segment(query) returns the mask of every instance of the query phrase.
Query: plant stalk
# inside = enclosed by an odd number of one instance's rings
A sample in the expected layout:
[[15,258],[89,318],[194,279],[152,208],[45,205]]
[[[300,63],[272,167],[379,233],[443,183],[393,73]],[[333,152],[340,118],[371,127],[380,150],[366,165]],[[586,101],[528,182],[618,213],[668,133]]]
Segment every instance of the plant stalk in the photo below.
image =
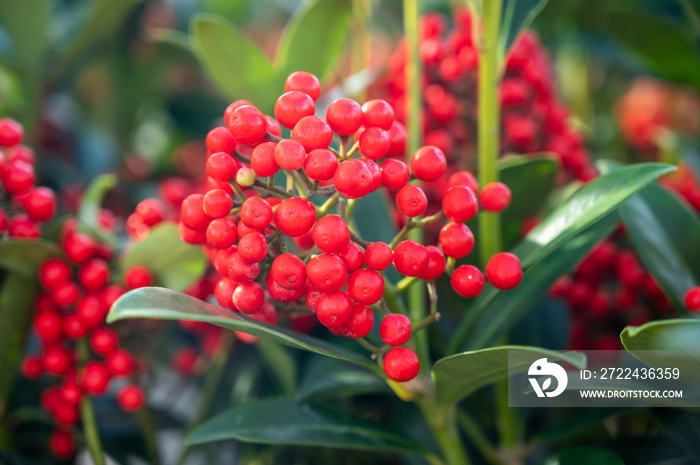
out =
[[[80,407],[81,419],[85,440],[92,459],[95,465],[105,465],[105,461],[97,426],[97,421],[90,396],[86,394],[80,402]],[[89,349],[87,344],[87,340],[83,338],[78,343],[78,351],[82,366],[86,363],[89,356]]]
[[457,409],[455,404],[446,407],[438,406],[424,397],[417,402],[439,447],[446,465],[468,465],[471,463],[463,444],[457,425]]

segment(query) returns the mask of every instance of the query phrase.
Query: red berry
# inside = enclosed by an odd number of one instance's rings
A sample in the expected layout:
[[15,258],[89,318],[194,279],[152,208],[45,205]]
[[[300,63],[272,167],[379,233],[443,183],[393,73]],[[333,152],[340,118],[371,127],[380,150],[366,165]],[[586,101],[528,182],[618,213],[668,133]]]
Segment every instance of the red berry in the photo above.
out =
[[308,263],[306,269],[307,277],[312,285],[321,292],[330,293],[338,291],[345,285],[348,276],[347,269],[342,260],[336,256],[331,254],[321,254],[312,258]]
[[425,271],[429,262],[429,256],[426,248],[422,245],[414,241],[407,240],[400,243],[395,247],[393,261],[394,265],[399,272],[407,276],[418,276]]
[[290,139],[284,139],[276,145],[274,152],[275,162],[281,168],[290,171],[295,171],[303,168],[306,157],[306,151],[303,145],[298,141]]
[[334,253],[342,260],[346,267],[348,274],[362,267],[364,263],[363,253],[360,247],[354,242],[350,242],[341,252]]
[[105,308],[110,308],[117,299],[123,295],[125,291],[120,285],[116,284],[110,285],[101,292],[100,297],[101,301]]
[[[256,196],[250,197],[243,202],[240,213],[241,221],[248,227],[258,231],[262,231],[269,226],[272,220],[273,216],[272,208],[266,200]],[[240,238],[244,236],[239,233]]]
[[29,240],[37,239],[41,236],[41,231],[39,227],[28,215],[22,213],[14,216],[8,223],[8,233],[10,237],[15,238]]
[[118,340],[116,333],[106,328],[97,328],[90,337],[90,344],[93,351],[98,355],[107,356],[117,350]]
[[225,308],[233,309],[232,295],[238,285],[238,284],[233,282],[230,278],[226,277],[222,277],[217,283],[214,290],[214,296],[217,301],[219,305]]
[[39,338],[46,342],[58,341],[62,334],[62,317],[58,312],[50,311],[44,311],[37,315],[34,321],[34,328]]
[[82,320],[77,314],[73,313],[65,316],[63,321],[64,327],[64,334],[70,339],[77,339],[82,338],[86,336],[88,332],[88,328]]
[[38,187],[31,190],[27,196],[23,200],[24,207],[28,215],[34,220],[40,222],[50,221],[54,216],[56,211],[56,198],[55,194],[51,189],[44,187]]
[[687,291],[685,298],[685,303],[686,307],[689,311],[696,312],[700,310],[700,286],[696,286]]
[[236,141],[226,127],[218,127],[213,129],[207,134],[205,142],[208,150],[212,153],[223,152],[229,154],[233,154],[236,148]]
[[109,265],[104,260],[98,259],[93,259],[81,267],[78,274],[78,281],[83,288],[88,291],[97,291],[106,285],[109,279],[110,275]]
[[408,184],[399,190],[396,199],[397,206],[402,213],[408,217],[414,217],[422,215],[426,210],[428,206],[428,200],[426,195],[420,187],[414,184]]
[[299,120],[292,130],[292,139],[301,143],[307,152],[316,149],[324,149],[330,146],[333,136],[332,131],[327,122],[320,118],[315,116],[305,116]]
[[381,186],[382,182],[382,174],[378,164],[374,161],[366,158],[360,158],[358,161],[362,163],[368,168],[370,175],[370,182],[369,186],[370,192],[374,192]]
[[349,199],[356,199],[364,197],[373,191],[374,179],[373,175],[367,165],[358,159],[349,159],[340,163],[334,174],[334,184],[340,194]]
[[274,106],[274,114],[276,119],[283,126],[292,129],[302,117],[313,115],[315,112],[314,100],[308,94],[297,91],[289,91],[279,97]]
[[35,179],[35,172],[32,165],[22,160],[17,159],[8,162],[5,167],[5,172],[2,181],[7,192],[14,195],[24,193],[34,185]]
[[353,303],[351,307],[352,314],[350,318],[346,323],[339,327],[343,335],[349,338],[362,338],[368,335],[372,330],[374,323],[374,315],[372,309],[369,305],[365,305],[358,303]]
[[262,288],[259,284],[252,282],[239,284],[234,291],[232,297],[233,304],[238,311],[244,314],[252,314],[257,312],[263,305],[265,296]]
[[181,220],[183,224],[189,228],[197,230],[205,230],[212,218],[204,212],[203,201],[204,196],[201,194],[191,194],[183,200],[181,207]]
[[63,384],[60,388],[60,393],[64,401],[69,404],[75,406],[79,404],[83,397],[84,393],[82,389],[77,383],[74,379],[67,378]]
[[134,363],[131,354],[125,350],[116,350],[109,355],[106,361],[109,371],[115,376],[125,376],[131,374],[134,368]]
[[251,167],[258,176],[265,177],[273,176],[279,171],[279,167],[275,160],[275,155],[276,143],[272,142],[265,142],[256,146],[251,156]]
[[206,163],[206,171],[209,177],[224,182],[229,182],[236,174],[239,168],[238,162],[229,154],[222,152],[211,154]]
[[[8,222],[7,215],[4,210],[0,207],[0,237],[8,227]],[[2,173],[0,170],[0,180],[2,176]],[[0,165],[1,167],[2,160],[0,160]]]
[[178,233],[181,240],[189,244],[197,245],[206,243],[206,229],[193,229],[187,226],[182,222],[178,222]]
[[154,278],[150,270],[144,265],[132,265],[126,272],[124,276],[124,282],[128,289],[134,289],[151,286],[154,284]]
[[326,119],[332,130],[342,137],[346,137],[355,133],[360,127],[362,123],[362,108],[356,101],[346,98],[342,98],[336,100],[330,104],[326,112]]
[[313,234],[314,242],[321,251],[329,253],[335,253],[343,251],[350,242],[350,232],[348,227],[344,220],[339,215],[327,215],[317,221],[313,228]]
[[349,276],[347,283],[347,291],[354,301],[368,305],[372,305],[378,302],[381,298],[384,292],[384,279],[375,271],[361,268],[352,272]]
[[380,339],[386,344],[393,346],[397,346],[405,344],[410,339],[412,326],[410,320],[407,316],[400,314],[391,314],[384,317],[379,328]]
[[451,277],[451,285],[456,292],[463,297],[475,297],[480,294],[485,284],[484,276],[479,269],[471,265],[463,265],[456,268]]
[[235,252],[229,257],[227,265],[227,275],[234,281],[240,283],[251,282],[258,276],[260,269],[260,263],[250,263],[246,261],[240,256],[238,252]]
[[88,328],[95,328],[103,323],[107,312],[107,306],[106,308],[98,295],[88,294],[81,299],[76,309],[76,313]]
[[482,189],[479,195],[479,200],[482,206],[486,211],[493,212],[500,212],[507,208],[511,200],[511,191],[505,184],[498,182],[493,182],[485,185]]
[[234,138],[239,142],[245,144],[252,144],[260,141],[266,136],[267,130],[267,122],[264,115],[256,108],[250,105],[243,105],[234,110],[226,121],[226,126]]
[[144,393],[140,387],[133,385],[127,385],[120,390],[117,395],[117,402],[122,409],[128,412],[134,412],[140,410],[144,403]]
[[486,275],[489,282],[496,288],[504,290],[511,289],[517,286],[522,279],[522,271],[518,257],[511,253],[507,252],[502,252],[493,256],[489,261],[486,268]]
[[212,218],[222,218],[227,216],[230,212],[233,206],[233,200],[229,194],[223,189],[213,189],[206,193],[203,198],[203,210],[206,215]]
[[48,443],[48,447],[52,455],[63,460],[67,460],[73,457],[76,452],[76,446],[72,435],[69,431],[63,430],[56,430],[49,436]]
[[411,160],[411,170],[416,177],[423,181],[433,181],[438,179],[445,173],[447,162],[444,153],[436,147],[430,146],[424,146],[417,150],[414,154]]
[[300,289],[304,289],[306,285],[306,266],[300,258],[293,254],[285,253],[275,258],[272,264],[270,272],[272,279],[280,286],[286,289],[295,290]]
[[286,289],[278,284],[270,277],[267,281],[267,289],[270,296],[275,300],[279,302],[293,302],[298,300],[305,294],[305,289],[303,288],[295,290]]
[[468,255],[474,249],[474,237],[472,231],[465,225],[461,223],[448,222],[441,228],[438,241],[440,246],[448,257],[457,258],[462,258]]
[[285,92],[296,91],[302,92],[308,95],[315,101],[319,98],[321,91],[320,83],[317,77],[310,73],[299,71],[291,74],[286,79],[284,88]]
[[387,377],[393,381],[400,382],[410,381],[417,376],[420,370],[420,362],[415,352],[410,349],[402,347],[396,347],[387,352],[383,361],[383,369]]
[[88,362],[81,373],[80,380],[80,385],[87,393],[95,395],[100,395],[105,392],[112,376],[109,369],[103,364],[94,361],[92,362]]
[[359,144],[360,150],[365,157],[374,160],[378,160],[385,156],[389,150],[391,142],[388,132],[377,127],[370,127],[363,131],[360,137]]
[[388,244],[381,242],[374,242],[369,245],[365,251],[364,258],[365,263],[371,270],[382,271],[389,267],[393,260],[393,252],[391,248]]
[[444,272],[446,264],[446,260],[444,254],[435,246],[427,246],[426,248],[429,258],[428,265],[423,273],[418,276],[424,280],[434,280],[441,276]]
[[465,186],[472,190],[475,194],[478,193],[478,182],[473,174],[469,172],[465,171],[458,171],[453,174],[449,177],[447,184],[446,189],[457,186]]
[[390,159],[384,162],[381,167],[382,181],[382,185],[389,189],[398,190],[405,186],[408,182],[410,178],[410,173],[406,164],[400,160]]
[[5,147],[11,147],[21,143],[24,135],[22,125],[16,121],[10,118],[0,118],[0,146]]
[[80,291],[77,285],[72,282],[68,282],[59,285],[52,290],[51,295],[52,300],[60,307],[68,307],[76,304],[80,296]]
[[69,352],[61,347],[51,347],[45,351],[43,359],[44,369],[49,373],[57,375],[62,375],[67,373],[71,368],[73,360]]
[[331,180],[338,166],[338,159],[330,150],[324,149],[315,149],[315,150],[310,151],[304,162],[303,169],[307,176],[312,180],[325,181]]
[[147,226],[152,226],[161,222],[164,220],[167,213],[165,205],[160,200],[152,198],[149,198],[139,202],[136,208],[135,213],[139,215]]
[[258,232],[254,232],[241,238],[238,244],[238,252],[241,257],[249,263],[257,263],[262,261],[267,256],[268,250],[268,245],[265,236]]
[[316,210],[313,204],[307,200],[299,197],[293,197],[283,200],[277,207],[274,214],[275,223],[279,230],[284,234],[291,237],[298,237],[308,232],[313,226],[316,220]]
[[71,269],[67,263],[58,259],[49,259],[42,263],[39,270],[39,281],[45,288],[52,289],[71,280]]
[[233,217],[226,217],[224,218],[219,218],[212,221],[207,228],[206,233],[207,243],[211,246],[218,249],[227,249],[234,245],[237,239],[237,229]]
[[390,142],[390,148],[386,155],[388,157],[404,157],[405,155],[407,134],[405,126],[401,123],[395,120],[389,130]]
[[327,327],[337,327],[346,324],[352,318],[352,302],[348,294],[342,291],[337,292],[322,294],[319,298],[316,304],[316,314],[321,324]]
[[173,354],[172,361],[172,365],[175,371],[184,376],[191,376],[194,374],[197,367],[197,362],[199,355],[195,349],[187,347],[181,347]]
[[66,403],[61,403],[54,408],[51,413],[56,423],[63,426],[67,426],[74,425],[79,421],[80,415],[77,406]]
[[24,377],[31,380],[35,380],[41,377],[44,369],[42,360],[38,357],[32,356],[26,356],[22,361],[21,370]]
[[476,195],[472,190],[465,186],[456,186],[449,189],[444,195],[442,203],[443,209],[446,217],[454,222],[461,223],[468,221],[474,217],[478,211],[478,203]]
[[366,128],[377,127],[386,130],[390,129],[395,118],[393,107],[385,101],[380,99],[371,100],[362,105],[363,124]]

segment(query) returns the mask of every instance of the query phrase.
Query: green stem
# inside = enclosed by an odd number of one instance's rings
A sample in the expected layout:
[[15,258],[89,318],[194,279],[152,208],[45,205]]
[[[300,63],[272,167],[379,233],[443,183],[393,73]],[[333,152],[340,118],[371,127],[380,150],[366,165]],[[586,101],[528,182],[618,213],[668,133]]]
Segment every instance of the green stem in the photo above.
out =
[[[86,443],[94,464],[97,465],[104,465],[105,461],[97,427],[97,422],[90,396],[86,394],[80,402],[80,409],[82,426]],[[86,364],[89,357],[89,348],[87,344],[87,340],[83,338],[78,343],[78,352],[81,365]]]
[[[210,411],[214,398],[220,386],[226,364],[232,348],[235,339],[233,331],[224,331],[222,334],[222,341],[218,352],[213,359],[205,378],[199,404],[194,415],[187,426],[186,433],[188,433],[203,421]],[[183,449],[175,463],[181,465],[185,463],[190,453],[190,447],[185,445]]]
[[[502,4],[502,0],[491,0],[483,2],[483,34],[480,41],[479,55],[478,136],[478,178],[480,187],[499,180],[498,164],[500,139],[499,135],[500,129],[499,84],[500,74],[498,52],[498,43]],[[485,266],[489,258],[502,250],[500,214],[481,212],[479,220],[479,232],[481,265]]]
[[457,409],[455,404],[445,407],[436,405],[425,398],[421,398],[417,402],[439,447],[446,465],[468,465],[471,463],[464,447],[457,425]]
[[496,465],[501,464],[497,452],[487,437],[483,433],[481,425],[465,411],[461,410],[457,412],[458,418],[458,423],[462,430],[481,453],[488,461]]
[[145,406],[135,413],[137,419],[141,427],[147,451],[150,459],[151,465],[160,465],[161,463],[156,436],[156,429],[150,412]]

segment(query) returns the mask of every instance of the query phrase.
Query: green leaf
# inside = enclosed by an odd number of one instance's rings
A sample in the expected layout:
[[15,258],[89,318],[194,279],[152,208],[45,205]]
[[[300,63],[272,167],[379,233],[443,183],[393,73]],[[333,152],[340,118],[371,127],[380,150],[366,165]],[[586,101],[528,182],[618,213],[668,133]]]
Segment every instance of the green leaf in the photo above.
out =
[[84,231],[95,236],[99,239],[107,242],[114,247],[118,247],[119,243],[118,239],[99,225],[99,212],[103,199],[107,192],[117,186],[118,182],[118,177],[113,174],[103,174],[95,178],[88,187],[81,201],[78,211],[78,218],[80,226]]
[[589,465],[593,464],[598,465],[625,465],[621,458],[611,451],[601,448],[586,446],[575,446],[558,453],[546,459],[541,465]]
[[556,173],[558,168],[557,163],[554,159],[549,157],[535,158],[518,156],[499,160],[500,181],[506,184],[512,192],[512,198],[511,203],[502,214],[505,244],[512,244],[520,235],[522,221],[539,213],[546,204],[548,198],[554,187]]
[[268,367],[271,373],[276,379],[282,388],[285,395],[292,396],[296,390],[297,376],[297,366],[295,361],[285,348],[276,343],[264,339],[258,342],[256,346],[264,362]]
[[620,206],[619,212],[634,246],[647,270],[652,274],[665,294],[679,311],[686,312],[684,301],[686,291],[700,283],[700,222],[700,218],[675,195],[657,184],[652,184]]
[[261,49],[247,36],[233,25],[219,17],[209,14],[196,14],[191,24],[191,32],[192,48],[200,61],[206,73],[226,98],[231,100],[240,99],[248,100],[264,112],[270,111],[283,86],[283,81]]
[[190,44],[190,38],[188,34],[174,29],[162,28],[152,28],[147,31],[147,38],[151,41],[168,47],[172,50],[178,53],[178,56],[196,59]]
[[626,200],[659,177],[677,169],[672,165],[657,163],[641,163],[625,166],[599,177],[578,190],[544,220],[512,251],[520,258],[523,269],[529,268],[586,228],[590,226],[614,210]]
[[4,268],[9,271],[28,281],[37,281],[37,276],[38,268],[41,263],[50,258],[62,256],[61,250],[53,243],[42,241],[6,240],[0,242],[0,268]]
[[563,353],[534,347],[520,346],[502,346],[461,353],[437,360],[433,369],[433,373],[436,383],[436,395],[438,402],[444,405],[454,403],[483,387],[494,383],[509,376],[509,368],[511,375],[527,371],[534,360],[544,357],[555,361],[559,360],[568,362],[580,369],[586,368],[586,358],[585,354],[573,352]]
[[240,314],[205,302],[187,295],[167,289],[150,287],[137,289],[127,293],[114,303],[107,318],[108,323],[128,318],[151,318],[171,320],[185,320],[202,321],[226,328],[239,331],[292,347],[351,362],[365,366],[375,371],[380,371],[377,365],[368,358],[355,352],[324,341],[276,326],[266,324]]
[[466,349],[478,349],[488,346],[509,330],[536,304],[542,299],[557,279],[569,271],[586,256],[594,246],[613,232],[620,221],[614,213],[593,226],[583,231],[537,264],[524,272],[522,282],[514,289],[507,291],[501,291],[488,284],[474,302],[460,322],[457,332],[451,341],[448,353],[454,353],[466,341]]
[[207,268],[207,260],[200,248],[186,243],[181,240],[176,226],[172,223],[164,222],[152,228],[147,237],[143,240],[135,243],[125,254],[120,265],[122,273],[131,267],[138,264],[147,266],[155,276],[157,284],[176,291],[184,291],[201,278]]
[[45,52],[48,45],[49,31],[48,25],[54,4],[51,0],[30,0],[21,2],[0,2],[0,24],[12,42],[13,53],[11,53],[9,59],[5,58],[3,60],[13,63],[17,69],[22,70],[22,74],[26,79],[33,72],[38,72],[43,62]]
[[[16,273],[7,273],[3,282],[1,278],[2,286],[0,290],[0,368],[3,374],[0,378],[0,415],[5,412],[7,400],[13,384],[17,366],[19,362],[27,333],[31,322],[35,297],[38,291],[38,287],[35,276],[28,280]],[[0,251],[0,257],[4,257],[4,253]]]
[[388,203],[387,197],[381,192],[377,191],[360,199],[355,200],[357,202],[353,216],[356,222],[357,228],[360,236],[367,240],[372,242],[381,241],[388,243],[393,239],[397,232],[395,224],[391,219],[392,213]]
[[374,423],[351,416],[346,413],[306,403],[298,403],[291,399],[283,398],[275,398],[250,403],[238,406],[204,423],[187,436],[185,444],[192,445],[203,444],[226,439],[235,439],[245,442],[354,449],[382,452],[416,453],[423,454],[428,453],[427,449],[416,441],[395,433]]
[[634,12],[611,14],[607,21],[606,31],[611,34],[629,50],[635,54],[650,70],[659,75],[666,78],[700,87],[700,56],[691,42],[681,33],[683,29],[658,17]]
[[276,67],[282,72],[284,77],[295,71],[304,71],[312,73],[322,79],[333,70],[337,57],[342,51],[345,45],[352,7],[351,0],[317,0],[306,7],[299,9],[288,23],[278,44],[276,55]]
[[325,357],[312,357],[307,367],[296,396],[298,400],[321,400],[346,398],[358,395],[374,393],[385,393],[390,392],[386,382],[374,373],[352,364],[341,362]]
[[500,35],[499,40],[499,54],[502,61],[506,54],[517,39],[521,31],[527,28],[547,4],[547,0],[505,0],[503,4],[503,11]]
[[673,319],[667,320],[650,322],[638,327],[627,326],[621,333],[621,340],[626,349],[639,360],[653,367],[668,368],[680,368],[681,380],[690,382],[696,385],[700,385],[700,359],[696,356],[700,350],[700,319]]

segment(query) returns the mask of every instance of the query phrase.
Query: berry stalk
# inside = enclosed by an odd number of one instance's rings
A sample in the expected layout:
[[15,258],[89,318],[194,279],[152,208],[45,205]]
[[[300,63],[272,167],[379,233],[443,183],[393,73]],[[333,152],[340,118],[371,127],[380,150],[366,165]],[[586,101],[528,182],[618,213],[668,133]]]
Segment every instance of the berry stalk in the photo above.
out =
[[[80,403],[80,411],[85,440],[91,456],[92,460],[95,465],[105,465],[104,455],[98,431],[96,418],[90,395],[85,395]],[[89,357],[89,350],[87,340],[84,338],[79,340],[78,345],[79,355],[83,362],[87,361]]]
[[[500,140],[500,107],[498,98],[499,92],[500,71],[498,51],[498,43],[502,4],[502,0],[491,0],[483,3],[483,32],[480,38],[479,45],[478,128],[478,180],[480,186],[485,186],[490,183],[499,181],[498,163]],[[486,264],[492,256],[501,251],[501,225],[499,213],[481,212],[479,220],[480,257],[482,265]]]

